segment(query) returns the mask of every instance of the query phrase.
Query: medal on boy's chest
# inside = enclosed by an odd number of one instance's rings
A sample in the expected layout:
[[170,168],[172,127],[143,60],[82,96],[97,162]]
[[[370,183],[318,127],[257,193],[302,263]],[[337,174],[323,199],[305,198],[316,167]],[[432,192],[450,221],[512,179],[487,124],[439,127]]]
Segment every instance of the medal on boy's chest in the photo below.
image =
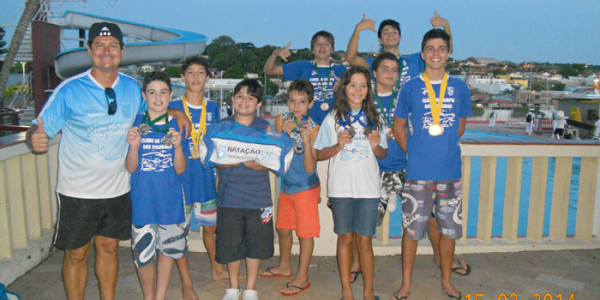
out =
[[385,132],[387,137],[393,137],[393,133],[391,128],[387,127],[386,126]]
[[[166,133],[169,131],[168,114],[166,113],[158,117],[153,120],[150,120],[150,117],[147,112],[146,112],[137,130],[140,134],[142,136],[147,135],[150,131],[150,127],[152,127],[153,128],[155,132],[162,132]],[[162,130],[154,125],[162,120],[165,120],[165,130]]]
[[161,143],[165,146],[171,146],[173,143],[173,137],[171,132],[169,132],[161,139]]
[[150,132],[150,126],[148,124],[144,123],[143,123],[139,125],[137,130],[142,137]]
[[439,136],[443,134],[444,128],[440,124],[441,112],[442,112],[444,97],[448,82],[448,75],[444,73],[444,76],[440,88],[440,92],[439,96],[436,102],[436,95],[430,80],[428,77],[426,72],[423,72],[422,74],[426,87],[430,105],[432,119],[432,123],[428,129],[428,133],[432,136]]
[[326,111],[329,109],[329,104],[327,102],[323,101],[323,102],[320,106],[321,110]]
[[197,129],[193,124],[193,121],[184,95],[182,98],[182,102],[184,109],[186,115],[192,124],[191,136],[192,140],[192,148],[190,151],[192,159],[199,159],[200,157],[199,145],[201,142],[206,132],[207,128],[207,106],[206,100],[202,97],[202,108],[199,125]]
[[193,147],[191,150],[191,153],[192,159],[199,159],[200,157],[200,153],[198,148],[197,147]]
[[438,124],[433,124],[429,126],[428,133],[432,136],[438,136],[442,134],[444,130],[442,126]]

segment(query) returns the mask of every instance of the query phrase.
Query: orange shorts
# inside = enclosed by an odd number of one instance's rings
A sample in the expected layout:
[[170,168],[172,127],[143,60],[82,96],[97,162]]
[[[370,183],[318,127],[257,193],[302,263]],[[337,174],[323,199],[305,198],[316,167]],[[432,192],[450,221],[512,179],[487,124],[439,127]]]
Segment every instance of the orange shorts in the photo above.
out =
[[320,197],[320,186],[315,188],[295,194],[291,195],[280,193],[277,212],[276,228],[281,229],[286,229],[295,230],[299,238],[308,238],[319,237],[320,231],[320,227],[318,209],[318,204]]

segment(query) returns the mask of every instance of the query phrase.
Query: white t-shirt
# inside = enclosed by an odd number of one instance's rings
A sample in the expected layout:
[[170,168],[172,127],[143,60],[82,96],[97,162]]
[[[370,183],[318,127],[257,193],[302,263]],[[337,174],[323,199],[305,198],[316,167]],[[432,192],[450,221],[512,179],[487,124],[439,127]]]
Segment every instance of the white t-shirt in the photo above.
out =
[[[328,197],[349,198],[380,198],[380,188],[379,167],[374,153],[369,143],[368,139],[364,134],[364,127],[357,122],[351,124],[355,131],[355,135],[352,139],[351,143],[344,145],[344,148],[329,160],[328,183]],[[314,148],[318,150],[333,146],[337,143],[337,133],[345,129],[335,122],[335,110],[326,115],[314,144]],[[383,148],[388,148],[385,133],[382,127],[379,131],[381,136],[381,140],[379,145]],[[362,121],[366,122],[363,117]]]

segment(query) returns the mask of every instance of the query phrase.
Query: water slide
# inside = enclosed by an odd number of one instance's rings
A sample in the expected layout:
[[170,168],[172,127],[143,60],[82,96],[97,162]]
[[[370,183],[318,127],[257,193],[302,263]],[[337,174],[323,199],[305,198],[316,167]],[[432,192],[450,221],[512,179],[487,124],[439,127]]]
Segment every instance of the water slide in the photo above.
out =
[[[186,31],[164,28],[141,24],[73,11],[66,11],[62,17],[52,20],[52,22],[64,28],[73,29],[83,29],[88,30],[93,23],[106,21],[118,24],[124,36],[126,50],[122,59],[121,65],[127,65],[148,63],[164,61],[179,61],[188,57],[202,54],[206,47],[207,37],[203,35]],[[60,52],[55,59],[55,71],[58,77],[64,79],[91,68],[91,60],[85,47],[81,47]]]

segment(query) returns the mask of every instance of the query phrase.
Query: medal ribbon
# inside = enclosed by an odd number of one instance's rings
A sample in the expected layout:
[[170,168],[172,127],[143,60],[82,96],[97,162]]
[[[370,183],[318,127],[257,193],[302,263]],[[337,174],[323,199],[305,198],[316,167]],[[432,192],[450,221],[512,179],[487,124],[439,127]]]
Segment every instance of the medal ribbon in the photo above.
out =
[[[366,118],[366,114],[361,110],[355,115],[349,114],[349,118],[352,120],[350,122],[344,119],[343,122],[340,119],[338,122],[339,125],[345,128],[348,126],[350,127],[352,123],[359,123],[363,128],[367,128],[367,124],[360,119],[364,115]],[[375,129],[373,125],[372,129]],[[375,123],[371,121],[372,124]]]
[[[207,114],[206,100],[202,96],[202,108],[199,126],[197,130],[194,125],[191,131],[192,141],[194,149],[199,150],[198,146],[203,139],[204,134],[205,136],[207,126],[206,122]],[[189,120],[193,123],[193,121],[184,95],[182,98],[182,102],[184,109],[184,111]]]
[[395,90],[399,90],[402,80],[402,74],[404,61],[403,58],[400,57],[399,60],[399,67],[398,76],[397,80],[395,84]]
[[325,103],[326,101],[327,91],[328,91],[330,83],[331,75],[331,69],[332,67],[330,62],[327,76],[327,82],[325,88],[323,88],[322,83],[321,77],[319,69],[316,64],[316,60],[313,65],[318,77],[318,86],[320,87],[321,91],[322,98]]
[[448,76],[445,72],[440,88],[440,92],[439,99],[440,100],[436,101],[436,95],[434,91],[430,80],[428,77],[426,72],[423,72],[422,75],[424,79],[429,99],[433,122],[432,126],[440,124],[440,120],[445,92],[447,87],[448,81]]
[[[145,123],[152,127],[156,132],[162,132],[167,133],[169,130],[168,113],[166,113],[160,116],[153,120],[150,120],[150,118],[148,114],[148,112],[146,112],[141,122],[142,124]],[[161,130],[157,128],[157,127],[153,125],[163,119],[165,120],[165,130]]]
[[377,92],[375,92],[375,98],[381,113],[384,117],[385,122],[387,127],[391,129],[393,122],[393,116],[391,120],[388,114],[392,114],[394,111],[395,106],[395,102],[397,95],[397,91],[393,91],[387,111],[384,109],[382,101],[379,96]]

